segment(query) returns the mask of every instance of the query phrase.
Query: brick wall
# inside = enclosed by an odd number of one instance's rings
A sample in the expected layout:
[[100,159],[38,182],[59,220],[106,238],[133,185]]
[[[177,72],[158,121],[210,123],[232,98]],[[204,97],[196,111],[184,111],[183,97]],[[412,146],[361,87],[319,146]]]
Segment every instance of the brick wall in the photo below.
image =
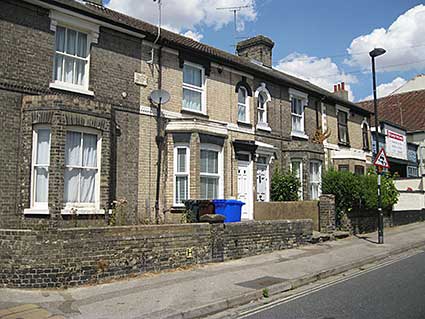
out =
[[125,277],[131,274],[139,274],[151,271],[157,271],[191,265],[234,259],[294,247],[308,242],[312,235],[312,222],[308,220],[296,220],[292,221],[272,221],[224,224],[219,225],[199,224],[148,226],[135,226],[100,228],[59,229],[50,231],[20,230],[0,230],[0,286],[7,287],[33,288],[64,287],[97,282],[106,279]]

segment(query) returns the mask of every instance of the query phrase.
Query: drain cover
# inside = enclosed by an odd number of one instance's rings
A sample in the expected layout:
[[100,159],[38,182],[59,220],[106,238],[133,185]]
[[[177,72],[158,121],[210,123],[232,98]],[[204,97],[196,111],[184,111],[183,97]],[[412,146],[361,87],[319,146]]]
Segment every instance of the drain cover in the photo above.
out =
[[276,277],[267,276],[263,277],[262,277],[249,281],[238,283],[236,285],[248,288],[255,289],[261,289],[267,287],[287,281],[287,279],[280,278]]

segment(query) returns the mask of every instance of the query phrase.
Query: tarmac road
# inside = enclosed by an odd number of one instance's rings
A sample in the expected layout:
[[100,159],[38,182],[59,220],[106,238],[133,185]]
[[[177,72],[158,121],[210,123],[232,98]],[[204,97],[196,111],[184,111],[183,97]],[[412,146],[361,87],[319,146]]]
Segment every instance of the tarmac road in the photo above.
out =
[[418,254],[394,263],[320,290],[308,294],[299,298],[286,301],[272,308],[261,310],[257,313],[242,317],[253,319],[271,319],[275,318],[286,319],[387,319],[425,319],[425,255],[423,251]]

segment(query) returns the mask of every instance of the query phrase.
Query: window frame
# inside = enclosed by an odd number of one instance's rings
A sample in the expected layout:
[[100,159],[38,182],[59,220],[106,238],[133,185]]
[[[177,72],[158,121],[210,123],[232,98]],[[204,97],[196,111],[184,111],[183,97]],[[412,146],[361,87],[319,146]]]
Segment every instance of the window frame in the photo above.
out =
[[293,167],[294,163],[299,163],[299,167],[300,167],[299,171],[300,175],[299,180],[301,185],[298,191],[299,200],[301,200],[302,201],[304,196],[303,188],[303,179],[304,181],[303,174],[303,160],[300,158],[292,158],[290,162],[290,169],[292,173],[293,171]]
[[[342,106],[337,106],[337,110],[336,115],[337,121],[338,141],[339,144],[342,145],[346,146],[350,146],[349,124],[350,110],[346,108],[340,107]],[[345,127],[346,131],[346,141],[342,141],[341,138],[340,130],[340,126],[341,126]],[[346,117],[346,123],[345,125],[340,123],[339,113],[344,113]]]
[[[362,131],[363,149],[365,151],[369,151],[370,149],[369,133],[369,129],[368,124],[364,122],[362,126]],[[366,138],[365,136],[366,134]],[[366,144],[365,142],[366,140]]]
[[[291,104],[290,106],[291,118],[291,136],[305,139],[309,139],[305,132],[305,109],[309,103],[308,96],[309,95],[305,93],[291,88],[289,90],[289,100]],[[300,100],[301,106],[301,111],[302,111],[301,115],[297,113],[294,113],[292,109],[293,107],[293,100],[296,100]],[[296,130],[294,127],[294,122],[293,117],[301,118],[301,130]]]
[[[50,15],[51,23],[49,29],[55,33],[54,45],[52,49],[53,53],[53,64],[51,81],[48,87],[55,89],[64,90],[85,95],[94,96],[94,92],[89,89],[90,77],[91,49],[91,44],[98,42],[99,32],[99,25],[77,17],[71,16],[55,10],[51,10]],[[56,48],[56,35],[58,26],[76,31],[87,35],[87,40],[86,47],[87,53],[85,73],[85,81],[84,85],[79,85],[67,82],[61,81],[55,79],[56,61],[55,57],[57,53]],[[66,53],[61,53],[62,55],[66,55]],[[72,56],[70,57],[76,58],[76,56]]]
[[[309,178],[310,192],[310,199],[313,200],[317,200],[319,199],[321,194],[322,172],[322,161],[318,160],[311,160],[309,166],[310,180]],[[313,181],[313,176],[311,166],[312,168],[312,164],[317,164],[318,166],[318,174],[319,176],[318,181]],[[317,193],[318,197],[317,198],[313,198],[312,186],[316,184],[317,184]]]
[[[190,197],[190,148],[188,144],[184,143],[175,143],[173,153],[174,154],[173,165],[173,181],[174,185],[173,190],[173,206],[178,207],[184,207],[185,205],[176,201],[177,197],[177,177],[187,177],[187,199],[191,198]],[[186,149],[186,163],[185,172],[178,172],[178,149]]]
[[[31,171],[31,178],[30,185],[31,189],[30,194],[30,208],[24,210],[24,214],[49,214],[48,201],[49,190],[50,168],[51,139],[52,135],[51,126],[49,125],[34,125],[32,132],[32,148]],[[47,202],[35,202],[36,187],[36,183],[35,179],[36,173],[36,167],[40,166],[47,166],[48,173],[47,188]],[[38,149],[38,130],[46,130],[49,129],[49,146],[48,165],[35,165]]]
[[[249,100],[248,91],[245,87],[241,86],[238,88],[237,99],[238,105],[237,112],[238,116],[237,117],[237,122],[246,124],[250,124],[250,119],[249,104]],[[239,110],[240,106],[246,107],[245,108],[245,119],[243,120],[239,119]],[[239,91],[242,90],[245,92],[245,99],[244,103],[240,103],[239,100]]]
[[[268,118],[268,112],[269,102],[271,102],[271,96],[267,88],[265,83],[261,83],[260,85],[255,92],[256,104],[256,108],[257,120],[256,128],[260,130],[271,132],[271,129],[269,125]],[[264,117],[265,121],[260,121],[259,113],[260,109],[260,94],[264,95],[265,100],[263,106]]]
[[[185,61],[183,65],[182,72],[182,110],[184,111],[198,113],[206,115],[207,114],[206,103],[206,81],[205,68],[201,65],[186,61]],[[192,91],[199,93],[201,93],[201,110],[196,110],[184,107],[184,89]],[[189,84],[184,82],[184,72],[185,66],[188,66],[201,70],[201,87]]]
[[[102,135],[101,131],[92,128],[84,127],[70,126],[66,128],[65,135],[65,140],[64,142],[66,146],[66,137],[68,132],[72,132],[81,133],[81,140],[84,134],[96,135],[97,139],[96,150],[97,170],[95,178],[95,198],[94,203],[69,202],[65,202],[65,170],[69,168],[75,168],[82,169],[87,168],[84,166],[79,167],[71,165],[66,165],[66,151],[64,148],[64,168],[63,172],[64,176],[64,182],[63,203],[64,209],[62,210],[62,214],[68,214],[74,209],[76,209],[78,214],[85,213],[104,213],[104,211],[100,209],[100,186],[102,151]],[[81,147],[81,155],[82,157],[83,147]]]
[[[199,179],[200,183],[199,184],[199,193],[202,200],[203,198],[201,196],[201,186],[202,188],[201,180],[202,176],[207,178],[210,177],[218,178],[218,184],[217,199],[224,198],[224,190],[223,161],[223,147],[218,145],[205,143],[201,144],[199,156],[200,161],[199,162],[199,174],[200,172]],[[218,173],[207,173],[201,171],[201,160],[202,162],[201,153],[202,150],[211,151],[217,152],[218,154],[217,161],[218,159]],[[205,198],[206,200],[210,198]]]

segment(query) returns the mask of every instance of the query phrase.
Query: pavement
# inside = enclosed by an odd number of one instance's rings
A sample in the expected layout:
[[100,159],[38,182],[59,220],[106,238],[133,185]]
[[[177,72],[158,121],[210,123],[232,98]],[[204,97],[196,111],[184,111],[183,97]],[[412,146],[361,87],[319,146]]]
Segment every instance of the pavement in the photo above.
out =
[[271,296],[300,287],[307,284],[382,260],[394,255],[425,245],[425,223],[417,223],[385,230],[385,244],[381,245],[376,244],[376,233],[300,247],[237,260],[194,267],[190,269],[164,272],[157,274],[147,274],[131,279],[92,286],[87,286],[63,290],[34,290],[0,289],[0,318],[4,319],[81,318],[140,318],[181,319],[198,318],[243,305],[267,295]]

